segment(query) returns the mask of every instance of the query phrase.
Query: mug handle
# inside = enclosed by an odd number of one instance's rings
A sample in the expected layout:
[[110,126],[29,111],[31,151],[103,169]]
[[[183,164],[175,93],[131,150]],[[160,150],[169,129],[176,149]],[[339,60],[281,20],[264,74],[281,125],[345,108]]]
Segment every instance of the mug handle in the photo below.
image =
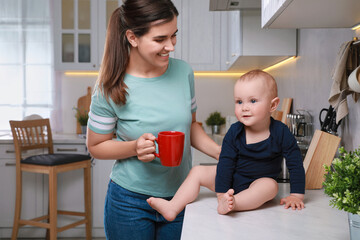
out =
[[[155,150],[154,154],[157,158],[161,158],[160,157],[159,153],[155,152],[157,151]],[[154,142],[158,143],[158,138],[156,138]]]

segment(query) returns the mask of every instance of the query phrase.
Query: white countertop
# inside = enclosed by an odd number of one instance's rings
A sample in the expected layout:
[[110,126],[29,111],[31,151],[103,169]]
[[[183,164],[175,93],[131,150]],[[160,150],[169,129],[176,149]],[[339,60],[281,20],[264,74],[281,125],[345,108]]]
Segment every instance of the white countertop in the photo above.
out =
[[260,240],[264,239],[271,240],[293,240],[302,239],[315,240],[319,239],[324,240],[342,240],[349,239],[349,233],[347,213],[333,208],[329,206],[329,197],[325,195],[323,190],[306,190],[305,201],[306,208],[300,211],[296,210],[285,209],[279,202],[282,197],[289,194],[289,184],[285,183],[279,183],[279,192],[276,198],[265,204],[260,209],[244,212],[237,212],[226,215],[219,215],[217,212],[217,201],[215,193],[205,188],[201,188],[200,194],[196,201],[190,204],[186,208],[181,240],[186,240],[202,239],[211,240],[225,240],[229,239],[250,240]]
[[[80,134],[73,134],[69,133],[65,134],[61,133],[53,133],[52,137],[53,139],[53,143],[56,144],[85,144],[85,142],[86,140],[84,135]],[[0,135],[0,144],[11,144],[13,143],[13,139],[11,133],[6,133],[8,134],[4,134]]]

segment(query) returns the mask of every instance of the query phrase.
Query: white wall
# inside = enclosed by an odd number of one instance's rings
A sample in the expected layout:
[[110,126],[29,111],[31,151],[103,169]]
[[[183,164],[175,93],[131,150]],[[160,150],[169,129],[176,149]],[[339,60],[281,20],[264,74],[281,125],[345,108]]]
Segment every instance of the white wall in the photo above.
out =
[[[350,41],[355,35],[360,36],[360,31],[355,32],[349,29],[300,29],[298,37],[298,56],[296,60],[270,71],[277,81],[279,89],[279,98],[290,97],[294,98],[292,112],[294,113],[296,109],[308,109],[312,115],[315,125],[315,129],[320,129],[320,124],[318,118],[319,113],[322,108],[329,108],[328,100],[332,83],[331,74],[333,68],[335,64],[335,60],[340,47],[343,42]],[[339,129],[339,135],[342,139],[342,143],[348,151],[360,146],[360,125],[359,121],[360,117],[360,102],[354,103],[351,96],[348,96],[349,110],[349,114],[343,121]]]
[[[232,78],[226,77],[222,78],[202,77],[195,78],[195,89],[198,108],[197,111],[197,121],[203,122],[203,126],[208,133],[211,130],[205,126],[205,121],[209,114],[214,111],[219,111],[223,116],[234,115],[233,88],[236,78]],[[62,119],[62,130],[59,128],[63,133],[76,133],[76,125],[75,112],[71,109],[77,106],[77,102],[80,97],[86,95],[88,86],[93,87],[97,78],[93,76],[66,76],[61,74],[57,76],[60,78]],[[222,129],[222,134],[226,130]]]
[[96,81],[96,76],[66,76],[62,74],[58,74],[57,77],[59,77],[61,93],[61,109],[62,127],[57,128],[64,133],[76,133],[76,123],[75,112],[72,107],[77,107],[77,103],[79,98],[87,94],[87,88],[89,85],[92,89]]

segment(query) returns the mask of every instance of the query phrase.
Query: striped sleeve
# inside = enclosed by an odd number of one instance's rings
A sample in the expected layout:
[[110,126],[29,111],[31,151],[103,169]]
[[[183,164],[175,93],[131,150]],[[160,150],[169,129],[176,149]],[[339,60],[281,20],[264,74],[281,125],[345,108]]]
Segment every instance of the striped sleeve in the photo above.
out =
[[89,115],[88,125],[89,129],[90,129],[96,133],[102,134],[106,134],[114,132],[117,120],[117,117],[114,110],[109,102],[106,101],[106,99],[102,93],[101,94],[97,88],[92,96],[92,97]]
[[190,74],[189,73],[189,78],[191,94],[191,111],[192,113],[196,112],[197,108],[197,106],[195,94],[194,79],[194,74],[192,70]]

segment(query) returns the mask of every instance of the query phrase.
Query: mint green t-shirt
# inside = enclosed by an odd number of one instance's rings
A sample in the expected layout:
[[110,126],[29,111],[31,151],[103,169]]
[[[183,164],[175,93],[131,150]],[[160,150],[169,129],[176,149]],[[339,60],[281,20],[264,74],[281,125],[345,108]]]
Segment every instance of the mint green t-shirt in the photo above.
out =
[[194,77],[192,69],[188,64],[181,60],[170,58],[167,71],[161,77],[149,78],[141,78],[126,74],[125,78],[125,82],[128,88],[127,101],[125,105],[116,105],[111,99],[108,103],[104,96],[96,89],[93,95],[90,109],[88,126],[92,131],[102,134],[107,134],[116,131],[117,141],[128,141],[135,140],[145,133],[151,133],[156,137],[160,131],[180,131],[185,133],[185,142],[182,162],[180,166],[176,167],[166,167],[162,166],[158,158],[150,162],[145,163],[139,160],[136,156],[125,159],[115,161],[110,177],[115,182],[119,185],[128,190],[139,193],[153,196],[164,197],[173,196],[187,175],[191,167],[192,163],[190,145],[190,130],[192,119],[192,115],[197,109],[194,88]]

